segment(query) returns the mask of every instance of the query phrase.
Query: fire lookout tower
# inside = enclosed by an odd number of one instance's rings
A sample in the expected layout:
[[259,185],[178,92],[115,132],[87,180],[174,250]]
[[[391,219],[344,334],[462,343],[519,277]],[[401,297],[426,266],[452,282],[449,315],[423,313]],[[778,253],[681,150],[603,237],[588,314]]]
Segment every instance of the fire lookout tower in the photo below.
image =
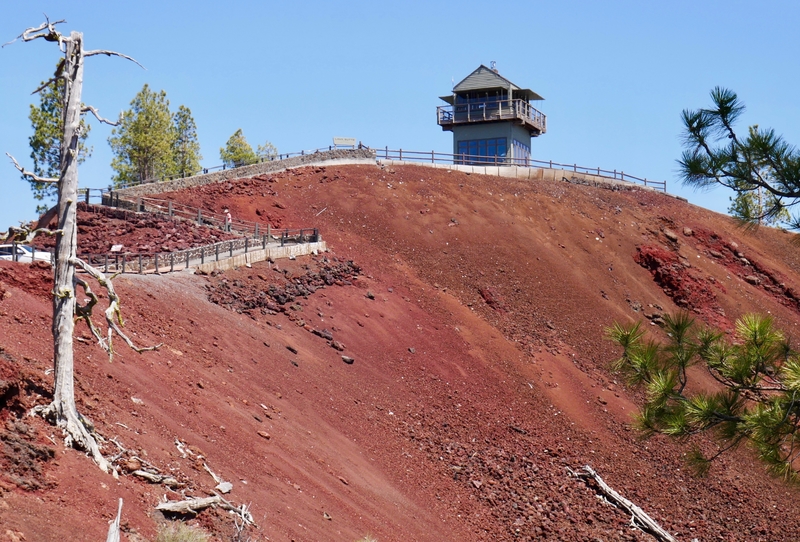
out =
[[531,156],[531,138],[546,133],[546,116],[530,105],[532,100],[544,100],[541,96],[529,89],[520,88],[500,75],[492,62],[492,68],[481,65],[453,88],[451,95],[439,97],[449,105],[437,107],[437,122],[444,131],[453,131],[453,153],[456,157],[456,163],[477,164],[529,165]]

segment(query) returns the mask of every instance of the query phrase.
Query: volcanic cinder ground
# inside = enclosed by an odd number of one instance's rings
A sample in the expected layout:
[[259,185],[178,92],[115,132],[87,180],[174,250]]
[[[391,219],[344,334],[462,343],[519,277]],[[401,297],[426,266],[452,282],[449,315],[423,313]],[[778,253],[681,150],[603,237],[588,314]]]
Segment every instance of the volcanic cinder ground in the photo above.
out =
[[[638,505],[680,540],[799,540],[800,492],[768,476],[748,447],[721,456],[706,478],[696,478],[684,461],[692,444],[712,453],[718,445],[705,437],[679,443],[660,437],[642,441],[629,423],[643,397],[608,369],[618,352],[603,336],[611,323],[643,320],[658,339],[660,315],[682,309],[727,332],[744,312],[770,313],[791,338],[798,338],[800,257],[792,234],[769,228],[743,230],[731,219],[657,192],[609,190],[560,182],[528,182],[409,165],[384,168],[366,165],[306,168],[159,195],[212,213],[228,206],[235,217],[280,227],[318,227],[331,250],[320,255],[258,264],[208,276],[185,273],[116,277],[126,329],[139,345],[164,344],[157,351],[137,354],[117,340],[112,363],[80,322],[76,338],[76,394],[79,408],[104,438],[103,449],[120,469],[119,479],[103,473],[84,454],[64,447],[58,430],[26,412],[49,401],[52,388],[51,275],[49,265],[0,264],[0,540],[102,540],[122,496],[124,541],[153,540],[160,523],[176,520],[153,510],[160,500],[210,495],[216,483],[204,466],[234,486],[226,499],[249,505],[258,527],[246,531],[251,540],[355,541],[369,535],[381,541],[550,540],[653,540],[649,534],[630,528],[630,517],[597,497],[596,488],[568,474],[589,464],[615,489]],[[111,239],[132,251],[201,243],[221,234],[147,217],[120,219],[83,208],[79,243],[100,250]],[[182,519],[203,527],[218,540],[235,540],[234,518],[221,509],[209,509]],[[177,479],[172,489],[129,474],[147,466]],[[710,377],[696,370],[697,386],[711,386]]]

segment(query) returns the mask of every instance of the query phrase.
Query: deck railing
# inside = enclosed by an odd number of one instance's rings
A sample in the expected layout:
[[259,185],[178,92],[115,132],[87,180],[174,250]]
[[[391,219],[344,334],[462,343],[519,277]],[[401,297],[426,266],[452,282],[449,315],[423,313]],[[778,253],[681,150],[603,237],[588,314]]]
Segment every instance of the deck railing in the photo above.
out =
[[449,127],[455,124],[471,123],[489,121],[518,119],[530,124],[542,134],[546,132],[546,116],[532,106],[527,101],[518,99],[510,100],[494,100],[442,106],[437,107],[437,121],[440,126]]

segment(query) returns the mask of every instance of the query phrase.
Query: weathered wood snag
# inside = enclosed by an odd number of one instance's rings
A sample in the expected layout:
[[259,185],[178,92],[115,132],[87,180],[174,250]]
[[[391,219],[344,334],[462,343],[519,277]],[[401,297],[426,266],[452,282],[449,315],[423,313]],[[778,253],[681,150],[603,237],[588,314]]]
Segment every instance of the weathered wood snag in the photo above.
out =
[[639,507],[632,502],[621,495],[607,484],[590,466],[586,465],[579,471],[568,470],[571,475],[583,480],[592,480],[601,494],[613,504],[622,509],[631,515],[631,526],[638,528],[652,535],[661,542],[677,542],[677,540]]
[[[119,321],[118,300],[109,279],[77,257],[78,147],[81,115],[91,111],[99,121],[111,124],[100,116],[94,108],[82,105],[81,99],[85,58],[99,54],[118,56],[137,62],[131,58],[112,51],[85,51],[83,47],[83,34],[74,31],[67,37],[56,30],[55,26],[66,21],[61,20],[51,23],[48,19],[38,27],[26,29],[18,38],[25,42],[40,38],[57,43],[64,56],[51,80],[34,92],[39,92],[52,81],[64,80],[63,135],[60,160],[61,173],[59,179],[45,179],[28,172],[9,155],[16,168],[31,181],[57,183],[57,207],[58,225],[55,251],[52,328],[54,341],[54,396],[51,404],[34,410],[62,428],[66,444],[88,452],[102,470],[107,472],[112,468],[102,454],[92,428],[77,411],[74,394],[74,371],[73,336],[75,315],[86,320],[99,342],[108,352],[112,352],[110,337],[114,330],[135,350],[141,352],[122,332],[115,320]],[[110,295],[111,304],[107,312],[107,321],[109,325],[109,339],[103,339],[91,323],[91,309],[97,301],[86,283],[75,276],[77,266],[95,277]],[[92,299],[85,307],[77,307],[75,285],[80,285]]]

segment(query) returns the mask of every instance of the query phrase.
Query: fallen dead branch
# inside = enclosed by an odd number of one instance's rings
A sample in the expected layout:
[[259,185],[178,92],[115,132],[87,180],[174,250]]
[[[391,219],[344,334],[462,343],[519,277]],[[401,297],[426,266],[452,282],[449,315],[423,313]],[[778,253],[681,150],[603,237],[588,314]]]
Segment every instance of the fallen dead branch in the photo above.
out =
[[123,499],[120,497],[118,507],[118,513],[115,520],[109,525],[109,529],[106,542],[120,542],[120,528],[121,512],[123,503]]
[[639,507],[621,495],[608,485],[591,467],[587,465],[580,471],[574,471],[568,468],[570,475],[583,480],[591,479],[602,495],[613,504],[622,509],[631,515],[631,525],[651,534],[658,540],[664,542],[677,542],[676,538],[666,531],[654,520]]
[[151,482],[151,483],[162,484],[168,487],[173,488],[180,487],[182,484],[174,477],[151,473],[143,470],[137,470],[132,472],[133,475],[143,478]]
[[192,498],[180,501],[168,501],[160,503],[156,506],[156,510],[169,513],[195,515],[200,511],[209,507],[221,504],[221,497],[215,496],[203,498]]
[[217,506],[232,513],[236,516],[236,521],[240,520],[247,525],[257,526],[256,525],[247,505],[236,506],[216,493],[214,496],[203,498],[191,498],[180,501],[168,501],[160,503],[156,506],[156,510],[164,512],[179,514],[194,515],[206,508]]

